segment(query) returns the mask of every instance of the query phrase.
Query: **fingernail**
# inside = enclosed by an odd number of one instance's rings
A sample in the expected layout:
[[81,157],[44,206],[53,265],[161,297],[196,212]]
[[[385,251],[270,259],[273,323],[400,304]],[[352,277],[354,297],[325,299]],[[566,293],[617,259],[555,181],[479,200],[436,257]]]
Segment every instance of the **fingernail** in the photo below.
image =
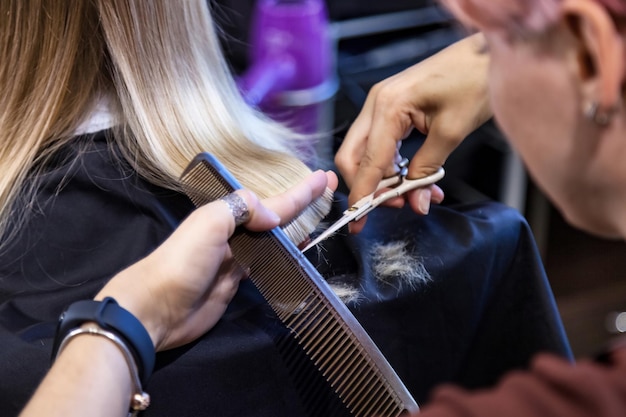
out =
[[270,215],[271,219],[274,223],[280,224],[281,223],[281,219],[279,215],[272,211],[270,211]]
[[275,212],[266,207],[262,206],[261,205],[263,213],[263,217],[267,218],[271,223],[280,224],[281,220],[280,216]]
[[419,205],[420,211],[424,214],[428,214],[430,206],[431,195],[430,190],[422,190],[419,194]]

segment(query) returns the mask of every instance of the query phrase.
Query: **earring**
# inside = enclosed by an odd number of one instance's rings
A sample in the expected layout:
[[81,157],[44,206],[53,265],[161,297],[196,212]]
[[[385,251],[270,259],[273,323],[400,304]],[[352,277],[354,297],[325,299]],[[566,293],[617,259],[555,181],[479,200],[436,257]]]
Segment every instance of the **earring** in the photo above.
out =
[[590,103],[587,107],[584,112],[585,117],[593,121],[597,125],[601,127],[605,127],[609,125],[615,112],[617,111],[616,107],[612,107],[608,109],[601,109],[598,103],[594,101]]

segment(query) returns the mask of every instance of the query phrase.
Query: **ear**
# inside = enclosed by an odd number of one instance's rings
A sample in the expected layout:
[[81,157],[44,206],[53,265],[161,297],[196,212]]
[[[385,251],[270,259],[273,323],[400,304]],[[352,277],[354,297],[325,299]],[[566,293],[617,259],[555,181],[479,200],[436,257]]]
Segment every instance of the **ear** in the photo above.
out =
[[585,93],[591,96],[586,98],[603,111],[609,112],[620,104],[621,98],[622,86],[624,79],[624,41],[607,9],[595,0],[564,0],[561,7],[563,15],[570,23],[570,28],[580,43],[579,58],[579,72]]

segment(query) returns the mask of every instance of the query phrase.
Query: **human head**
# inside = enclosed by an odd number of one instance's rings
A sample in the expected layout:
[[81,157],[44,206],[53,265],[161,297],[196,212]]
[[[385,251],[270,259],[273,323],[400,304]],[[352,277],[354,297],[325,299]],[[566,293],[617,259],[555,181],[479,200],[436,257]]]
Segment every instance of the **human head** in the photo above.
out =
[[623,85],[625,64],[624,31],[626,19],[626,0],[443,0],[449,8],[462,22],[484,33],[491,62],[489,75],[490,99],[495,118],[513,146],[520,154],[534,179],[570,223],[592,233],[609,237],[626,237],[626,217],[623,213],[626,206],[626,151]]

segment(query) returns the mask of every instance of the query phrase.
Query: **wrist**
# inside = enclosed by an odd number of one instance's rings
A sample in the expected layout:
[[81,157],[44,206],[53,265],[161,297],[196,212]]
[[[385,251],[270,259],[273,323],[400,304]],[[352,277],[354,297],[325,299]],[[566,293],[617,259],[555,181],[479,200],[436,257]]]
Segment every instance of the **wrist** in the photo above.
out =
[[[135,265],[119,273],[108,282],[94,298],[95,301],[101,301],[108,297],[114,298],[118,303],[122,307],[133,315],[141,324],[148,334],[154,347],[158,347],[164,336],[163,326],[158,320],[159,316],[158,311],[154,312],[154,307],[158,308],[149,296],[150,291],[143,287],[136,286],[137,280],[126,277],[127,271],[132,271],[130,275],[139,276],[141,270],[135,271],[136,265]],[[138,297],[137,294],[143,295]]]
[[[107,369],[116,360],[122,359],[127,368],[127,377],[122,380],[117,380],[115,385],[126,386],[125,391],[130,384],[131,390],[130,400],[128,404],[130,415],[135,416],[138,412],[146,409],[150,403],[150,396],[142,388],[136,357],[122,335],[104,329],[96,322],[87,322],[68,332],[61,340],[55,358],[63,353],[66,348],[81,348],[75,340],[82,340],[82,349],[75,349],[70,351],[73,364],[80,363],[81,352],[91,355],[96,354],[96,362],[107,363]],[[96,339],[102,339],[105,343],[94,343]],[[110,348],[114,348],[118,352],[113,352]],[[69,360],[67,356],[62,359]],[[91,337],[79,337],[81,336],[93,336]]]
[[97,323],[100,328],[117,336],[129,350],[137,367],[139,378],[145,384],[152,372],[155,360],[155,350],[150,336],[140,321],[131,313],[118,305],[114,299],[106,298],[101,301],[86,300],[75,302],[61,315],[57,328],[57,332],[53,346],[52,359],[54,360],[68,334],[91,322]]

